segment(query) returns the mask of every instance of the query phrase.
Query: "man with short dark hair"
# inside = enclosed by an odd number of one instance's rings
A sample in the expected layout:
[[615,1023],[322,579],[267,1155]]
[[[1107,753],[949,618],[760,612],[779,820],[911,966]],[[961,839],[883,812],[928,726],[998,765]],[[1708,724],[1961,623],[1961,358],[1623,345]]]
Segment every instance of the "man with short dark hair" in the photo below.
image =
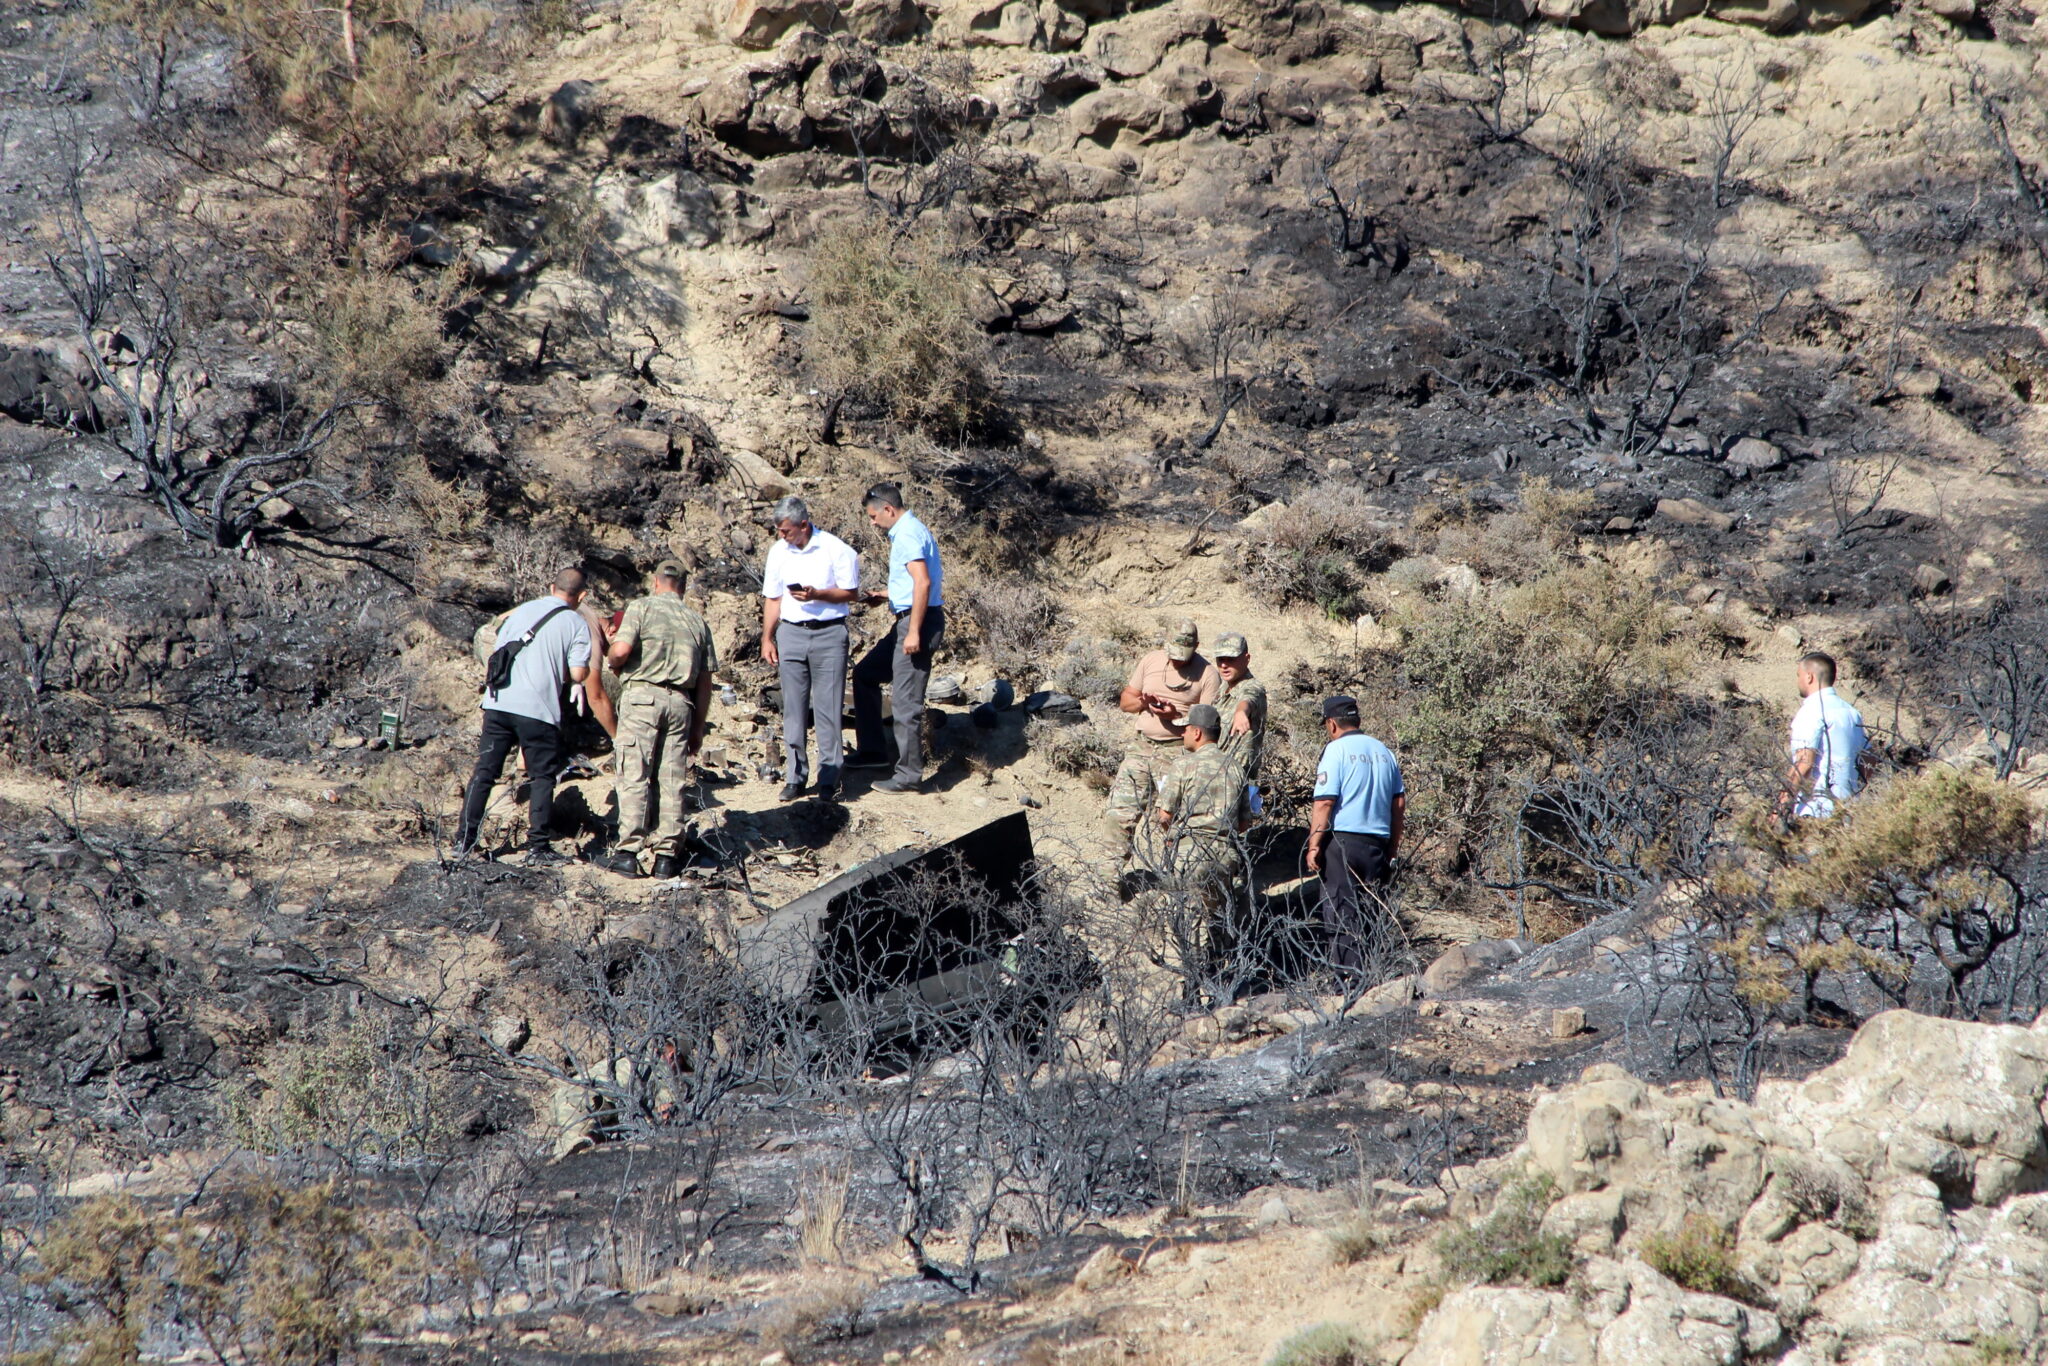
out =
[[1861,714],[1835,691],[1837,664],[1833,657],[1817,650],[1800,658],[1795,669],[1796,686],[1803,701],[1790,727],[1790,747],[1793,759],[1778,806],[1799,818],[1825,818],[1834,814],[1838,801],[1854,796],[1863,786],[1868,739]]
[[642,855],[650,858],[654,877],[673,877],[679,870],[689,759],[700,749],[708,716],[713,674],[719,665],[707,623],[680,596],[688,574],[679,560],[663,559],[652,572],[649,595],[628,605],[610,647],[609,660],[620,675],[616,792],[620,832],[607,868],[626,877],[640,877]]
[[575,609],[585,594],[585,577],[580,569],[568,568],[556,575],[549,594],[521,605],[507,616],[496,637],[494,651],[518,645],[509,680],[495,691],[486,690],[481,702],[483,722],[477,761],[466,794],[455,842],[456,853],[467,854],[476,845],[490,794],[514,745],[523,753],[529,786],[529,821],[526,862],[534,866],[568,862],[550,844],[554,785],[567,757],[562,732],[562,696],[566,684],[584,682],[591,662],[591,633]]
[[889,681],[897,752],[892,775],[874,784],[874,790],[889,793],[920,792],[923,779],[922,729],[925,697],[934,650],[944,629],[943,572],[936,540],[922,521],[905,508],[899,486],[884,482],[869,489],[863,507],[872,525],[888,537],[890,548],[887,592],[864,594],[863,603],[888,606],[894,619],[890,629],[853,668],[853,694],[857,751],[848,759],[848,767],[889,767],[881,721],[881,683]]
[[1308,866],[1322,878],[1322,914],[1330,936],[1331,963],[1341,974],[1357,974],[1367,966],[1367,899],[1376,914],[1386,914],[1382,891],[1401,843],[1405,817],[1405,788],[1398,760],[1384,744],[1361,731],[1357,700],[1340,694],[1326,699],[1320,711],[1328,741],[1318,763],[1307,852]]
[[828,803],[840,800],[849,607],[859,596],[860,574],[857,554],[843,540],[814,526],[804,501],[793,496],[781,499],[771,512],[777,538],[767,557],[761,592],[765,604],[760,654],[765,662],[779,669],[786,762],[782,800],[791,801],[802,795],[807,783],[806,734],[810,728],[817,732],[818,768],[817,796]]

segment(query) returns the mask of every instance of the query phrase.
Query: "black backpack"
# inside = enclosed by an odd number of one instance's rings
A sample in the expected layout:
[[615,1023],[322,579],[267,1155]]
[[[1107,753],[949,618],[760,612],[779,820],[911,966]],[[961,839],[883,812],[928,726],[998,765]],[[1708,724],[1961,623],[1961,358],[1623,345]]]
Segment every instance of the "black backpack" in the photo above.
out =
[[560,605],[548,611],[531,627],[520,636],[497,647],[488,659],[482,692],[494,701],[499,690],[510,684],[516,659],[522,651],[555,616],[571,609],[566,605]]

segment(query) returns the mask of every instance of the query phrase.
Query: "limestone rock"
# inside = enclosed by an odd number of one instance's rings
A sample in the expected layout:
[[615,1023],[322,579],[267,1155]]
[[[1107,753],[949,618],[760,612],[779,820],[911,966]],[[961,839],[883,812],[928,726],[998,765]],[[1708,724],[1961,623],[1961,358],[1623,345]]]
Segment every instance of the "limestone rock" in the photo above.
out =
[[1130,88],[1105,88],[1086,96],[1073,105],[1068,116],[1074,141],[1089,139],[1108,147],[1126,135],[1140,145],[1175,139],[1185,133],[1189,122],[1184,111],[1153,94]]
[[1247,532],[1262,535],[1271,531],[1278,520],[1287,510],[1288,505],[1284,502],[1276,501],[1262,505],[1238,521],[1238,527]]
[[[1403,1361],[1406,1366],[1597,1366],[1595,1333],[1571,1295],[1524,1289],[1474,1287],[1449,1295],[1418,1328],[1414,1348]],[[1647,1366],[1647,1358],[1631,1366]]]
[[967,46],[1010,47],[1030,47],[1042,37],[1037,4],[1032,0],[957,0],[943,11],[935,26],[939,33]]
[[1212,43],[1220,37],[1220,29],[1214,15],[1170,6],[1130,14],[1111,24],[1100,25],[1090,33],[1084,49],[1107,72],[1120,79],[1137,79],[1158,68],[1169,52],[1189,42]]
[[1915,568],[1912,577],[1913,588],[1919,596],[1941,596],[1951,592],[1953,585],[1948,573],[1938,566],[1928,563],[1922,563]]
[[1694,499],[1686,498],[1663,498],[1656,503],[1657,514],[1667,520],[1683,525],[1700,527],[1723,535],[1733,528],[1735,520],[1731,515],[1712,508]]
[[1776,1083],[1759,1096],[1759,1103],[1809,1130],[1821,1152],[1837,1157],[1873,1185],[1907,1176],[1930,1180],[1944,1198],[1988,1207],[2018,1194],[2048,1190],[2048,1130],[2044,1130],[2041,1105],[2048,1096],[2048,1032],[1937,1019],[1901,1010],[1875,1016],[1859,1030],[1845,1057],[1796,1087]]
[[765,460],[751,451],[734,449],[725,451],[725,459],[734,479],[744,488],[748,496],[757,500],[770,501],[781,498],[790,492],[790,486],[786,478],[780,474]]
[[1776,445],[1760,438],[1746,437],[1734,442],[1723,459],[1724,465],[1744,475],[1779,470],[1786,465],[1785,453]]
[[843,27],[839,6],[831,0],[733,0],[723,25],[727,39],[738,46],[755,49],[769,49],[793,28],[806,25],[826,32]]
[[1483,939],[1450,948],[1431,963],[1421,976],[1421,985],[1426,995],[1440,996],[1466,983],[1491,973],[1523,956],[1526,951],[1525,943],[1513,940]]
[[842,10],[842,22],[850,33],[868,42],[876,44],[891,44],[903,42],[923,32],[929,25],[923,10],[912,0],[854,0]]

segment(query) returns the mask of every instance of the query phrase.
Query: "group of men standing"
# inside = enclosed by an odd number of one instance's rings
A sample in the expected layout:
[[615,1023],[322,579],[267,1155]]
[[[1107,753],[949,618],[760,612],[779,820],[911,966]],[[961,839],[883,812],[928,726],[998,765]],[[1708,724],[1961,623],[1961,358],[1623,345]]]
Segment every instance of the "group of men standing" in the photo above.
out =
[[[1246,636],[1232,631],[1219,636],[1215,663],[1201,657],[1198,626],[1186,619],[1169,631],[1161,647],[1140,658],[1119,696],[1121,710],[1139,716],[1135,737],[1112,782],[1108,810],[1124,835],[1133,869],[1175,881],[1201,901],[1212,946],[1235,936],[1231,923],[1248,887],[1249,860],[1240,839],[1261,809],[1257,785],[1270,706],[1265,685],[1253,676]],[[1321,882],[1320,908],[1331,966],[1353,974],[1368,967],[1368,945],[1385,913],[1384,895],[1404,828],[1405,792],[1399,764],[1385,744],[1362,733],[1356,699],[1338,695],[1323,702],[1320,713],[1328,742],[1318,763],[1306,860]]]
[[[524,758],[529,796],[526,859],[537,865],[569,862],[552,844],[553,792],[570,756],[569,732],[586,713],[614,740],[618,835],[602,866],[623,876],[672,876],[680,869],[689,761],[702,747],[718,656],[707,623],[681,597],[688,571],[678,559],[663,559],[650,575],[649,592],[610,621],[586,607],[586,575],[572,567],[555,576],[548,594],[512,609],[479,633],[479,652],[489,656],[478,757],[467,790],[455,842],[459,855],[476,847],[491,792],[515,747]],[[803,500],[784,497],[771,511],[776,533],[763,573],[762,660],[778,669],[782,698],[785,802],[812,791],[820,801],[840,802],[844,768],[893,768],[874,790],[896,793],[920,792],[923,776],[923,713],[932,653],[944,631],[943,572],[937,544],[928,528],[906,509],[899,486],[881,482],[867,491],[862,508],[890,545],[887,591],[863,592],[858,555],[846,542],[815,525]],[[857,750],[842,753],[851,611],[885,605],[893,618],[887,630],[852,669]],[[882,685],[890,687],[894,750],[882,723]],[[817,783],[810,788],[809,732],[816,731]]]
[[[569,730],[586,714],[615,741],[618,834],[602,866],[623,876],[672,876],[680,869],[689,760],[702,748],[718,655],[706,621],[683,600],[687,568],[673,557],[654,566],[647,593],[609,620],[588,607],[582,570],[561,570],[545,595],[516,607],[478,634],[490,655],[478,753],[455,837],[458,854],[475,848],[489,796],[514,748],[522,752],[529,786],[528,862],[567,863],[552,845],[553,791],[570,755]],[[842,774],[848,768],[889,768],[873,789],[897,794],[921,791],[925,700],[933,651],[945,632],[944,576],[937,542],[894,484],[881,482],[864,494],[862,509],[890,546],[886,590],[863,591],[859,556],[845,541],[818,527],[802,499],[785,497],[771,511],[776,537],[763,569],[760,656],[779,673],[785,759],[781,800],[842,801]],[[1202,657],[1197,623],[1182,619],[1135,665],[1119,696],[1120,709],[1137,718],[1134,737],[1111,783],[1108,805],[1132,867],[1192,887],[1221,926],[1246,896],[1249,868],[1241,837],[1256,817],[1269,705],[1243,633],[1222,633],[1214,662]],[[1317,878],[1330,964],[1344,973],[1365,971],[1404,831],[1407,799],[1400,764],[1385,744],[1363,732],[1357,700],[1339,694],[1319,708],[1327,742],[1318,761],[1305,858]],[[1825,817],[1862,786],[1867,739],[1860,715],[1834,691],[1836,661],[1818,652],[1801,657],[1796,675],[1803,705],[1793,723],[1784,809],[1788,818]],[[886,606],[891,623],[852,669],[856,750],[842,751],[852,611]],[[880,695],[889,686],[894,727],[883,727]],[[816,784],[812,787],[809,740],[816,733]]]

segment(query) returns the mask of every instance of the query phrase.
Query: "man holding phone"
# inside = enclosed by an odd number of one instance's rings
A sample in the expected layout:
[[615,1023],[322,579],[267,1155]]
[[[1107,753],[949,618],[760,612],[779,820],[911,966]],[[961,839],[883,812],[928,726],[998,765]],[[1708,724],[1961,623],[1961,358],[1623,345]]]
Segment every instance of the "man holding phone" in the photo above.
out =
[[1120,695],[1120,710],[1139,717],[1135,738],[1111,785],[1108,811],[1124,833],[1127,845],[1140,820],[1153,808],[1157,783],[1181,752],[1187,715],[1193,706],[1215,703],[1223,684],[1218,668],[1198,653],[1199,632],[1194,620],[1184,619],[1168,632],[1161,647],[1141,657]]
[[806,727],[817,730],[818,798],[829,803],[840,799],[843,758],[843,727],[849,639],[847,619],[850,605],[860,598],[859,557],[845,541],[814,526],[803,500],[790,495],[776,503],[771,514],[777,538],[767,556],[762,589],[764,619],[761,643],[762,659],[779,670],[787,763],[780,798],[787,802],[801,796],[808,781]]

